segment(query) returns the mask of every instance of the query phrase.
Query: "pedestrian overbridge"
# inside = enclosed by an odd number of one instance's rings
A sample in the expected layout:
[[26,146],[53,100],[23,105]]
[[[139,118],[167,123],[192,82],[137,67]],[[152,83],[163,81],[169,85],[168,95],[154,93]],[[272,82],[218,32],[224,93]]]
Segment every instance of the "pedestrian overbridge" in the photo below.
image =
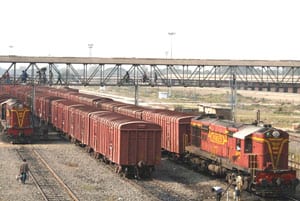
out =
[[[1,81],[16,84],[22,82],[22,70],[26,71],[28,75],[27,82],[38,84],[44,84],[74,86],[74,85],[93,86],[159,86],[176,87],[180,86],[189,87],[230,87],[234,76],[237,89],[263,90],[267,91],[284,92],[300,93],[300,61],[288,60],[236,60],[194,59],[172,59],[150,58],[110,58],[88,57],[42,57],[10,56],[0,56],[0,63],[2,77]],[[9,79],[6,78],[8,73]]]

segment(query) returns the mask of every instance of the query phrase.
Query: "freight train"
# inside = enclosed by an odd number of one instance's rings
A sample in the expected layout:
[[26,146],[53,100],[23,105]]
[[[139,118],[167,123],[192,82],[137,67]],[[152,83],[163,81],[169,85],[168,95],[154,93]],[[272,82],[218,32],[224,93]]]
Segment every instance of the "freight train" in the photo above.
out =
[[[0,93],[8,93],[24,103],[33,107],[33,114],[39,118],[41,124],[51,125],[60,132],[68,136],[74,142],[86,148],[94,157],[114,166],[117,173],[122,174],[127,177],[142,178],[150,177],[152,172],[156,166],[160,164],[161,158],[161,128],[159,125],[123,115],[113,112],[98,109],[88,104],[80,103],[77,99],[71,100],[65,99],[64,97],[54,96],[49,92],[43,88],[42,90],[37,87],[35,90],[32,86],[1,86]],[[64,92],[69,93],[73,91],[68,89]]]
[[[288,168],[288,150],[289,134],[270,125],[262,124],[259,122],[249,124],[239,123],[222,119],[214,115],[203,115],[197,116],[168,110],[147,108],[115,101],[111,99],[81,93],[77,90],[72,90],[61,88],[37,87],[36,92],[50,97],[44,102],[51,102],[51,99],[57,99],[62,98],[70,101],[74,101],[73,105],[88,105],[90,109],[82,108],[87,113],[100,110],[123,114],[121,115],[132,117],[132,121],[141,120],[154,123],[161,127],[161,138],[160,143],[162,150],[166,151],[170,157],[180,160],[190,165],[196,170],[204,171],[217,176],[223,176],[231,184],[239,180],[242,189],[250,191],[263,196],[284,196],[294,194],[299,181],[296,177],[296,171]],[[92,144],[97,145],[98,141],[91,144],[85,143],[84,137],[88,134],[82,132],[78,134],[71,133],[77,130],[74,126],[73,131],[65,129],[64,132],[68,132],[77,140],[84,144],[91,149],[95,148]],[[22,86],[22,90],[16,88],[12,89],[7,88],[11,93],[18,97],[26,97],[26,87]],[[54,123],[53,116],[56,113],[48,111],[48,114],[39,112],[36,114],[44,119],[48,122]],[[43,105],[38,106],[38,98],[35,98],[36,106],[36,110]],[[94,129],[94,137],[99,130]],[[23,100],[33,101],[29,98]]]

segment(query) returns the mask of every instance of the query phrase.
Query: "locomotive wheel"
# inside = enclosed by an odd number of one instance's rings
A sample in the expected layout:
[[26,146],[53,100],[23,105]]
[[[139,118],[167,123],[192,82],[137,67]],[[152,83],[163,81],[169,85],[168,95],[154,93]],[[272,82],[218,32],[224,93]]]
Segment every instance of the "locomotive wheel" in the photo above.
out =
[[255,189],[254,184],[249,184],[248,187],[247,191],[248,190],[250,192],[255,192]]
[[247,177],[243,180],[243,184],[242,189],[245,190],[249,189],[249,182]]
[[226,177],[226,181],[230,184],[233,182],[233,178],[231,173],[227,173]]

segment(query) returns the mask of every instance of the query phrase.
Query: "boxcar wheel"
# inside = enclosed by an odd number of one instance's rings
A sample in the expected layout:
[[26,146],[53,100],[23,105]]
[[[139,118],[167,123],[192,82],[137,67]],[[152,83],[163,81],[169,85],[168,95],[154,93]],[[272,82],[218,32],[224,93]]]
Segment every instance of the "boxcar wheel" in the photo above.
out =
[[123,173],[124,177],[128,178],[129,176],[129,172],[127,166],[124,170],[124,175]]

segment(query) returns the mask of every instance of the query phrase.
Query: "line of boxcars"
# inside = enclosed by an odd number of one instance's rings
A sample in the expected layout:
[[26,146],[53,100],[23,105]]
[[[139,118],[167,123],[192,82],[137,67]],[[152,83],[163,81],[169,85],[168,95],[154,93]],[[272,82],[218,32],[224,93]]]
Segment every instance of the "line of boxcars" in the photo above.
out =
[[146,177],[150,176],[156,165],[160,164],[161,156],[161,128],[159,125],[116,113],[95,108],[88,104],[81,103],[77,99],[69,100],[52,94],[44,88],[42,89],[37,87],[33,92],[33,87],[27,86],[1,86],[1,93],[8,94],[24,102],[24,104],[33,106],[33,114],[40,118],[41,122],[53,125],[58,130],[69,136],[73,140],[81,144],[86,146],[87,150],[93,151],[94,156],[108,163],[115,165],[117,173],[122,173],[128,177]]
[[[35,87],[35,100],[31,101],[32,95],[28,96],[34,88],[27,86],[17,86],[13,88],[2,86],[1,90],[29,103],[34,101],[34,110],[36,115],[46,122],[51,124],[66,133],[79,143],[81,143],[104,159],[109,160],[119,165],[118,171],[127,170],[141,162],[140,166],[150,165],[151,169],[160,162],[160,149],[167,151],[170,156],[189,164],[196,170],[205,171],[217,176],[224,176],[229,183],[236,182],[237,178],[241,178],[238,185],[244,190],[248,190],[264,196],[282,196],[294,194],[299,181],[296,177],[296,171],[288,168],[288,148],[289,134],[272,126],[258,123],[244,124],[218,118],[214,115],[204,115],[198,116],[166,110],[141,107],[115,101],[111,99],[81,93],[77,90],[63,88]],[[122,127],[122,122],[130,125],[130,130],[150,130],[150,133],[141,135],[131,135],[135,138],[114,138],[110,131],[121,129],[121,132],[129,128]],[[104,126],[99,122],[108,122]],[[114,157],[114,151],[119,152]],[[125,157],[126,163],[122,162]]]

